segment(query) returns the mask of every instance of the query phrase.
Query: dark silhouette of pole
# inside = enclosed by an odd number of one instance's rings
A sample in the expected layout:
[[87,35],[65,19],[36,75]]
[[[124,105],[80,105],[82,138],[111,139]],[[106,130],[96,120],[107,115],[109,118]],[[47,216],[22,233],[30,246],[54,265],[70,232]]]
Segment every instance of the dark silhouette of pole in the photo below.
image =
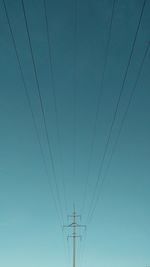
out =
[[81,216],[77,214],[75,210],[75,206],[74,205],[74,209],[72,214],[67,217],[71,217],[72,219],[72,223],[68,225],[64,225],[63,228],[71,228],[72,230],[72,234],[70,235],[68,235],[67,239],[72,238],[73,241],[72,246],[72,253],[73,261],[72,259],[73,265],[71,266],[76,267],[76,239],[79,238],[81,239],[82,236],[77,234],[77,231],[76,231],[78,227],[82,227],[86,229],[86,226],[84,225],[78,224],[76,221],[76,220],[78,217],[81,218]]

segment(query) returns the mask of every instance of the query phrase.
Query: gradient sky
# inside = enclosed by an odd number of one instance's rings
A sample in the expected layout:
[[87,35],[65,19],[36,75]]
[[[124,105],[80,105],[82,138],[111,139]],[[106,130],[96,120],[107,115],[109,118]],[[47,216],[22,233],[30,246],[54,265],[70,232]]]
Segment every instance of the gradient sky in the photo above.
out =
[[[143,1],[139,0],[116,0],[110,45],[99,114],[93,151],[90,162],[89,159],[91,144],[94,132],[94,124],[96,113],[97,100],[104,63],[107,38],[112,7],[112,0],[78,0],[77,17],[77,44],[75,45],[74,1],[64,0],[49,0],[47,10],[49,23],[58,117],[57,124],[52,91],[52,81],[49,68],[48,47],[44,14],[43,0],[25,0],[25,6],[37,69],[51,145],[53,153],[63,213],[64,222],[68,223],[67,215],[71,213],[75,202],[77,212],[81,214],[83,204],[88,168],[90,163],[90,172],[85,209],[82,215],[82,223],[85,224],[91,199],[106,141],[126,67],[137,25]],[[66,242],[67,231],[63,234],[49,186],[51,180],[55,192],[51,165],[49,158],[43,122],[35,80],[23,14],[20,0],[6,0],[6,4],[17,45],[21,62],[34,112],[49,176],[47,177],[31,115],[23,86],[3,5],[1,0],[0,5],[0,121],[1,128],[0,133],[0,266],[7,267],[59,267],[71,266],[71,241]],[[78,266],[95,267],[144,267],[150,264],[150,249],[149,245],[150,231],[150,108],[150,52],[148,52],[139,81],[114,154],[109,169],[107,167],[113,144],[117,135],[118,129],[140,66],[147,44],[150,38],[150,1],[147,0],[124,90],[104,167],[107,173],[100,200],[97,204],[92,220],[87,226],[87,237],[82,242],[78,241]],[[76,122],[76,126],[74,122],[74,52],[77,48]],[[59,127],[60,139],[58,141],[57,125]],[[75,175],[73,170],[75,161]],[[65,206],[65,197],[67,202]]]

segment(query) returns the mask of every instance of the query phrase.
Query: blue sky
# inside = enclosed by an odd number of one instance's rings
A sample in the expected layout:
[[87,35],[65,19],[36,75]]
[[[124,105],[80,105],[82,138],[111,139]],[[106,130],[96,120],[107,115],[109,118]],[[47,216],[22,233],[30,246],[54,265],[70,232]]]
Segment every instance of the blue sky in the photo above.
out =
[[[134,85],[150,36],[150,1],[147,0],[143,14],[133,53],[110,142],[104,163],[101,179],[106,177],[102,190],[98,187],[96,192],[100,197],[91,221],[86,221],[110,127],[127,64],[139,18],[143,2],[139,0],[116,0],[106,67],[102,89],[100,85],[104,66],[109,26],[113,2],[112,0],[83,0],[77,1],[77,30],[75,39],[75,1],[63,0],[47,1],[47,9],[52,56],[52,65],[54,77],[56,101],[58,118],[56,117],[48,52],[48,46],[43,1],[24,1],[40,87],[49,137],[53,155],[63,216],[63,220],[59,219],[60,208],[48,148],[29,46],[22,8],[20,0],[5,0],[31,102],[42,147],[42,155],[22,82],[2,0],[0,0],[0,74],[0,121],[1,125],[0,150],[0,265],[4,267],[26,267],[71,266],[71,241],[66,241],[67,231],[62,232],[62,223],[69,223],[67,217],[72,211],[74,202],[78,213],[82,215],[82,224],[87,224],[86,236],[83,230],[83,238],[81,243],[78,239],[78,266],[127,267],[144,267],[150,264],[149,239],[150,235],[150,211],[149,207],[150,199],[149,189],[150,157],[150,89],[150,52],[148,51],[124,125],[109,167],[108,166],[110,157],[123,115],[128,103],[131,91]],[[98,95],[103,88],[97,120],[95,135],[94,130]],[[76,58],[76,82],[75,71],[74,54]],[[56,199],[58,208],[57,212],[54,199]],[[92,140],[94,140],[92,154],[91,149]],[[43,155],[46,162],[46,169],[43,161]],[[87,187],[86,200],[85,195],[86,183]]]

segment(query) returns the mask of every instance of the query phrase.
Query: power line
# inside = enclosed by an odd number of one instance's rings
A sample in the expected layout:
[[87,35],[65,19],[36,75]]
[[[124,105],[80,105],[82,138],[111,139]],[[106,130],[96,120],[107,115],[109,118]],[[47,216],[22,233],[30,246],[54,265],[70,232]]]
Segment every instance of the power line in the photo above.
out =
[[[56,93],[56,89],[54,75],[53,65],[52,58],[52,47],[50,37],[49,23],[48,22],[47,7],[46,0],[43,0],[44,8],[44,14],[46,26],[46,33],[48,46],[49,64],[49,68],[51,77],[52,85],[52,90],[54,102],[54,106],[56,121],[57,137],[60,150],[59,148],[61,164],[62,168],[63,166],[63,160],[61,147],[60,130],[59,126],[58,111],[57,104]],[[66,192],[66,188],[64,178],[64,167],[62,172],[63,174],[62,183],[64,194],[64,204],[65,202],[66,214],[67,212],[67,205]]]
[[[131,61],[137,38],[137,37],[141,23],[142,18],[146,2],[146,0],[144,0],[142,6],[139,19],[132,45],[131,50],[128,61],[124,76],[121,88],[119,94],[116,106],[115,111],[113,115],[113,118],[111,123],[110,128],[108,135],[107,141],[105,147],[104,153],[101,161],[98,173],[98,178],[97,178],[95,187],[93,193],[91,204],[90,206],[88,215],[87,220],[93,215],[93,210],[96,210],[93,207],[94,204],[96,207],[97,201],[96,192],[97,192],[100,180],[101,175],[102,173],[103,167],[108,149],[110,142],[113,129],[116,119],[118,112],[119,107],[121,99],[124,89],[125,84],[127,77],[128,72]],[[94,203],[95,201],[95,205]]]
[[25,1],[21,0],[22,8],[25,21],[25,24],[28,38],[31,55],[35,77],[35,78],[37,89],[38,94],[39,98],[40,104],[43,120],[45,132],[47,142],[48,146],[49,155],[50,157],[53,174],[53,176],[56,188],[58,202],[59,204],[61,217],[63,222],[63,215],[61,203],[58,186],[56,174],[54,162],[51,146],[49,138],[48,130],[46,120],[44,108],[42,98],[39,82],[38,77],[34,55],[31,40],[28,24],[26,13],[25,9],[24,2]]
[[[18,51],[16,42],[13,31],[9,17],[6,5],[5,0],[3,0],[3,6],[4,8],[7,21],[10,32],[11,37],[14,49],[18,64],[21,78],[25,92],[26,97],[29,108],[31,113],[33,124],[37,138],[38,143],[39,143],[41,155],[45,168],[46,173],[47,177],[49,176],[48,173],[47,166],[41,142],[40,137],[39,135],[37,126],[35,116],[33,111],[31,102],[30,97],[28,91],[28,89],[24,75],[23,68],[22,70],[22,65],[20,59],[20,57]],[[56,211],[57,214],[60,221],[61,222],[60,216],[58,210],[57,204],[51,184],[50,183],[50,188],[55,205]],[[49,178],[48,181],[49,183]]]
[[[138,71],[137,77],[134,84],[130,94],[129,100],[127,104],[126,108],[121,121],[118,133],[113,146],[111,153],[106,169],[105,174],[101,182],[101,192],[103,187],[104,181],[106,178],[107,173],[109,168],[114,154],[120,137],[124,124],[126,119],[132,102],[137,86],[138,83],[142,72],[147,55],[149,50],[150,44],[150,42],[149,41],[146,47],[144,55],[141,62],[140,67]],[[98,198],[99,200],[100,195],[99,193]]]
[[[132,88],[128,103],[125,111],[122,118],[119,129],[116,139],[115,143],[114,143],[111,155],[110,160],[111,161],[118,143],[123,127],[127,116],[133,99],[137,86],[137,85],[139,81],[139,79],[141,75],[143,68],[147,55],[149,51],[150,45],[150,41],[149,41],[146,47],[144,55],[141,62],[140,67],[138,71],[137,77],[134,84],[133,88]],[[111,163],[107,164],[110,165],[110,164]]]
[[[106,171],[104,176],[102,177],[101,186],[100,188],[102,192],[103,185],[106,178],[106,175],[112,160],[114,154],[120,137],[125,121],[130,107],[133,99],[138,82],[142,72],[146,57],[148,53],[150,45],[150,42],[148,42],[148,43],[145,50],[144,55],[141,62],[136,79],[130,94],[129,100],[126,108],[121,121],[118,133],[114,144],[112,150],[111,155],[108,162]],[[91,218],[96,208],[96,205],[95,205],[91,215]],[[98,196],[97,194],[97,201],[98,203],[100,196],[100,192]]]
[[94,146],[96,133],[97,127],[98,118],[101,101],[103,92],[104,81],[105,77],[106,69],[108,61],[108,55],[110,44],[112,29],[113,20],[114,16],[115,2],[117,0],[114,0],[113,3],[111,13],[110,22],[109,27],[107,40],[105,54],[105,58],[103,68],[103,70],[100,82],[100,89],[99,89],[97,105],[96,110],[96,114],[94,122],[94,131],[90,147],[90,150],[88,164],[88,170],[86,180],[85,188],[83,196],[84,196],[83,200],[82,213],[84,213],[86,200],[87,200],[87,195],[89,180],[91,165],[92,158]]

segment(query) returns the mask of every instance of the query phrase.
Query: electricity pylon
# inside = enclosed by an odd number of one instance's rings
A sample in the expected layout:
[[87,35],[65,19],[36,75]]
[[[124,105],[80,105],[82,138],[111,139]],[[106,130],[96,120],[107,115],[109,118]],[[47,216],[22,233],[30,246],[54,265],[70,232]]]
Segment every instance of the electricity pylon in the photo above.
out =
[[81,227],[85,228],[86,230],[86,226],[84,225],[79,224],[76,222],[76,218],[79,218],[77,217],[81,218],[81,216],[77,214],[76,213],[75,208],[74,206],[74,210],[72,214],[67,217],[71,217],[72,219],[72,223],[68,225],[64,225],[63,228],[71,228],[72,230],[72,234],[70,235],[68,235],[67,239],[72,238],[73,242],[72,248],[72,252],[73,262],[72,260],[73,264],[73,267],[76,267],[76,238],[80,238],[80,240],[82,236],[81,235],[77,235],[76,228]]

